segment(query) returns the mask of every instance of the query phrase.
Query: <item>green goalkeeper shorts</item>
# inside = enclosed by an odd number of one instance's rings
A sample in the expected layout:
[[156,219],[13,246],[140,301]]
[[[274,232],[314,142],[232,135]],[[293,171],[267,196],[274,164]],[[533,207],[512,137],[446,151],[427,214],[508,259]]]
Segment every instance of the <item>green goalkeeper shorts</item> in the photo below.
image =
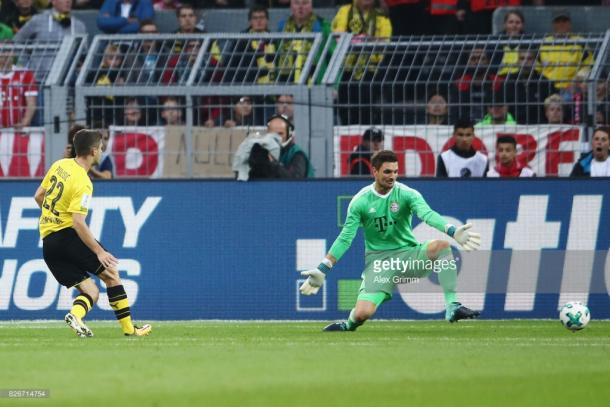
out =
[[394,250],[378,251],[368,251],[365,256],[365,268],[362,274],[362,282],[358,299],[373,302],[378,306],[382,303],[392,298],[392,294],[395,290],[397,284],[402,284],[412,282],[421,277],[429,275],[432,270],[432,262],[428,259],[427,252],[428,241],[424,243],[413,247]]

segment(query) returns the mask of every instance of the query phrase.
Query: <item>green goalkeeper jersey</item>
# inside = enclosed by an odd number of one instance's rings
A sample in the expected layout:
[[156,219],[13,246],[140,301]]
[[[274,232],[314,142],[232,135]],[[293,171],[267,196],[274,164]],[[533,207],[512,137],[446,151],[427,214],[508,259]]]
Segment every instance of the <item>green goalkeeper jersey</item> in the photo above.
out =
[[397,181],[388,194],[382,195],[376,191],[373,184],[361,189],[352,199],[348,207],[346,220],[341,232],[333,244],[329,252],[332,256],[339,260],[350,247],[360,225],[364,228],[365,246],[367,251],[391,250],[419,245],[412,231],[412,214],[416,215],[427,224],[443,232],[447,223],[443,217],[431,209],[419,192]]

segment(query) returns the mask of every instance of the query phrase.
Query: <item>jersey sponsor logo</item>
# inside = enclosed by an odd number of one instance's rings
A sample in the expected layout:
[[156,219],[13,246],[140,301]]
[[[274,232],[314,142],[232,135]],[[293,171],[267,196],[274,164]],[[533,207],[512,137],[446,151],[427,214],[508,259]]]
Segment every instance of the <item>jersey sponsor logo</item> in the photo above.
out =
[[387,227],[392,225],[396,222],[392,221],[388,221],[387,216],[383,216],[374,218],[375,226],[378,232],[383,233],[389,228]]
[[87,194],[85,194],[82,196],[81,203],[81,208],[88,209],[89,209],[91,196]]

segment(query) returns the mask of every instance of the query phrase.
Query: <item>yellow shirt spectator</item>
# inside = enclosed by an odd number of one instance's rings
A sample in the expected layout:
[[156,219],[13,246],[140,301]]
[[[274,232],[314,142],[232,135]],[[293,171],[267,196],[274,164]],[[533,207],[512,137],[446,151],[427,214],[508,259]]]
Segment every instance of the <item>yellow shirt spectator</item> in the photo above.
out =
[[[561,43],[564,38],[560,38],[553,36],[546,36],[544,44],[540,47],[539,58],[540,65],[539,70],[544,77],[554,82],[555,87],[559,89],[564,89],[570,85],[577,72],[586,67],[591,68],[593,64],[593,53],[581,44],[573,43]],[[574,40],[582,39],[582,37],[574,35],[570,35],[565,39]]]

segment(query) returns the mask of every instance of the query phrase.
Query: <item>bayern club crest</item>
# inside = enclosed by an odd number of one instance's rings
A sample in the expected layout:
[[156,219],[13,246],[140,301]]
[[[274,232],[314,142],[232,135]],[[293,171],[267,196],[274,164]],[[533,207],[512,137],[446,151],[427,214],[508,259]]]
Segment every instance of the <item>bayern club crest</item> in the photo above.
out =
[[396,202],[392,202],[390,205],[390,211],[393,213],[397,213],[399,211],[400,207],[398,203]]

